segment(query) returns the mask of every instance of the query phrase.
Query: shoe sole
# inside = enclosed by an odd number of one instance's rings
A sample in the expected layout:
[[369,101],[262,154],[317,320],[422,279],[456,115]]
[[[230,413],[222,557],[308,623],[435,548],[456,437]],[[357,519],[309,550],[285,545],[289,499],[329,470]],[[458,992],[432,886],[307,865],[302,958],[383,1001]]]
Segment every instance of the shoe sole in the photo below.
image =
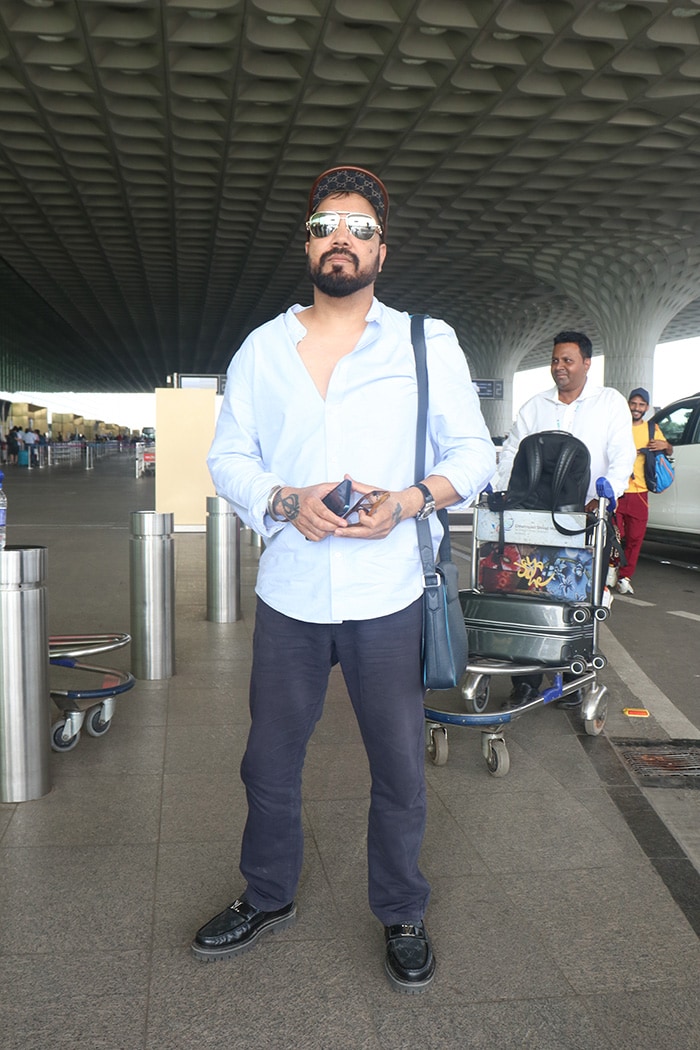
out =
[[279,932],[296,922],[296,907],[289,915],[271,920],[260,926],[250,938],[244,942],[230,947],[220,948],[207,948],[194,942],[191,946],[191,953],[198,961],[207,963],[220,961],[250,950],[255,946],[260,936],[268,932]]
[[392,986],[395,990],[405,994],[421,994],[431,983],[435,975],[435,966],[429,976],[421,981],[411,982],[402,980],[396,976],[389,965],[388,961],[385,958],[385,971]]

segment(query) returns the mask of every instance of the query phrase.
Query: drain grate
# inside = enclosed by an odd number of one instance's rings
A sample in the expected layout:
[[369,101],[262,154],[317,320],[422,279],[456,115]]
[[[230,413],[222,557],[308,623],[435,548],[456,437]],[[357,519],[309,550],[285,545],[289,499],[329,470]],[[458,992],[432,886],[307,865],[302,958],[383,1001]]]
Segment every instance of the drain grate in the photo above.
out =
[[613,739],[612,743],[631,772],[645,786],[700,789],[700,740],[674,740],[663,742],[633,740]]

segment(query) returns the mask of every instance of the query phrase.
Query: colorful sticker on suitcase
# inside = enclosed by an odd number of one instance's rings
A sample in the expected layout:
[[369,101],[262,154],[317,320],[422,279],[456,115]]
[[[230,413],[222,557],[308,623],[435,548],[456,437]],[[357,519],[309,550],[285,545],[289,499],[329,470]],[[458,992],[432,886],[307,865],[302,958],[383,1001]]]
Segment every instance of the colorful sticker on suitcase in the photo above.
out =
[[570,601],[590,602],[592,593],[593,561],[593,550],[525,544],[505,544],[501,552],[498,542],[482,543],[479,553],[478,586],[487,593],[518,593],[538,594],[559,600]]

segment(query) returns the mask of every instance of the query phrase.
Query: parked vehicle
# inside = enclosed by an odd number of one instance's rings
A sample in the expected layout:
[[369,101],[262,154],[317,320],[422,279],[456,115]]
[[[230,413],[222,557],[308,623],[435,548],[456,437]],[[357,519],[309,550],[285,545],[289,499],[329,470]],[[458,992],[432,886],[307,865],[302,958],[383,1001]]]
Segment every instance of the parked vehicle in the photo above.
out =
[[646,537],[667,542],[689,543],[695,545],[700,544],[700,392],[678,400],[655,413],[653,420],[658,424],[667,439],[674,447],[675,482],[662,493],[649,495],[649,519]]

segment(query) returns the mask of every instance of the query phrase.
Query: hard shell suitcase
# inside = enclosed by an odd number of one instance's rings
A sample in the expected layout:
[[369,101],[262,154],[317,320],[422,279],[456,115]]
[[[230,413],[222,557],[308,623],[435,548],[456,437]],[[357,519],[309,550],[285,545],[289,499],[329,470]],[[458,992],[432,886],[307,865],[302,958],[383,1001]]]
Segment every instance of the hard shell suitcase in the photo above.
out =
[[537,663],[545,667],[565,667],[578,659],[590,660],[594,653],[594,628],[591,608],[583,604],[548,600],[540,597],[515,593],[488,593],[466,590],[459,593],[467,629],[470,655],[525,664]]

